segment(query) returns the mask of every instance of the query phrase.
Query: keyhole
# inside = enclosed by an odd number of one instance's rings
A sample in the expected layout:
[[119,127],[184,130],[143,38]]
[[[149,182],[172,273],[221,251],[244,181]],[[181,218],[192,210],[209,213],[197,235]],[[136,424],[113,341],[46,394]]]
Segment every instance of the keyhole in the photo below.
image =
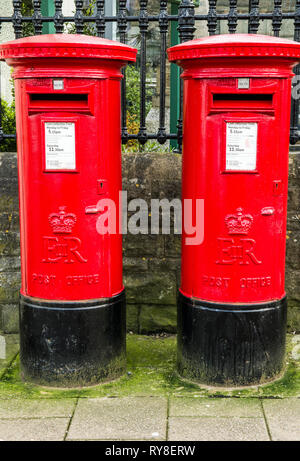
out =
[[100,194],[104,194],[106,191],[106,181],[104,180],[99,179],[98,181],[97,179],[97,193]]
[[282,185],[281,180],[277,180],[273,181],[273,194],[275,195],[279,195],[282,191]]

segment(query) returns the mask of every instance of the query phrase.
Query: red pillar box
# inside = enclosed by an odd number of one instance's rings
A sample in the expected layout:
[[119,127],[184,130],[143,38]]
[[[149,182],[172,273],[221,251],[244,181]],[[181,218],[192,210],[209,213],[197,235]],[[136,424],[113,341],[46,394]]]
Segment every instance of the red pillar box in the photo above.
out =
[[45,384],[64,385],[94,384],[103,379],[113,378],[125,370],[125,299],[122,278],[122,242],[120,233],[100,234],[96,229],[99,207],[97,203],[103,198],[112,200],[116,207],[116,230],[119,225],[119,193],[121,186],[120,91],[121,69],[127,62],[136,60],[136,50],[120,43],[94,37],[79,35],[52,34],[24,38],[0,45],[0,58],[14,68],[16,106],[20,208],[22,282],[20,300],[21,367],[24,378]]
[[182,272],[178,306],[178,364],[181,375],[210,384],[241,385],[264,382],[279,375],[284,366],[286,311],[287,306],[284,282],[290,109],[292,69],[300,59],[300,43],[278,38],[258,35],[239,34],[214,36],[187,42],[168,49],[168,58],[183,68],[184,93],[183,108],[183,169],[182,190],[183,208],[185,199],[204,199],[204,239],[199,244],[188,244],[183,224],[182,247]]

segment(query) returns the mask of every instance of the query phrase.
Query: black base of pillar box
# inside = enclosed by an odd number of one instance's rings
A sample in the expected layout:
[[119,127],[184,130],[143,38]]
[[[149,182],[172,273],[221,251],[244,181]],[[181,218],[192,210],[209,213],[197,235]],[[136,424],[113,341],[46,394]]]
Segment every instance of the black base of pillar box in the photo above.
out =
[[284,367],[287,305],[286,297],[278,301],[258,304],[221,304],[197,300],[186,297],[179,292],[178,303],[178,370],[181,376],[200,383],[224,387],[258,384],[274,379],[280,375]]
[[67,387],[74,387],[91,385],[118,377],[125,372],[126,364],[126,316],[125,291],[120,294],[111,298],[83,301],[70,301],[66,302],[50,301],[20,296],[20,351],[21,375],[23,379],[36,383],[50,386]]

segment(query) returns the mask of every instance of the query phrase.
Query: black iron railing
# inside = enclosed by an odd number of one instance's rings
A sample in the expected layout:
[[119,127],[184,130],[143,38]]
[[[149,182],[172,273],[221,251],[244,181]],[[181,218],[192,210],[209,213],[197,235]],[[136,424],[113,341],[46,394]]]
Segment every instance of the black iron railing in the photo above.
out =
[[[226,12],[217,9],[217,0],[208,0],[208,11],[204,14],[197,14],[195,7],[196,1],[188,0],[156,0],[158,7],[158,12],[154,14],[150,12],[151,0],[139,0],[138,14],[132,15],[127,9],[127,0],[121,0],[117,1],[116,15],[105,14],[105,3],[115,0],[93,0],[92,15],[86,15],[87,0],[74,0],[75,8],[73,16],[64,16],[62,10],[63,0],[32,0],[31,4],[32,8],[30,15],[21,13],[25,0],[6,0],[12,3],[13,15],[0,16],[0,26],[5,23],[12,24],[16,39],[26,35],[26,25],[31,25],[31,29],[35,35],[43,34],[45,24],[52,25],[54,33],[64,33],[66,24],[73,24],[75,33],[86,33],[86,25],[92,25],[95,36],[105,37],[107,23],[115,23],[117,28],[117,37],[121,42],[126,43],[128,24],[136,24],[139,30],[140,99],[139,128],[136,134],[128,132],[126,111],[126,75],[122,82],[122,141],[125,145],[130,140],[137,140],[142,146],[149,140],[156,140],[162,145],[168,140],[177,140],[180,149],[182,137],[182,86],[179,95],[179,111],[176,132],[171,132],[166,125],[166,89],[167,83],[166,62],[166,49],[169,44],[170,28],[177,27],[180,42],[193,39],[195,31],[200,22],[206,23],[208,35],[218,34],[220,22],[227,22],[228,33],[235,33],[241,21],[248,23],[248,32],[256,34],[262,21],[270,21],[273,36],[279,36],[282,30],[283,21],[288,20],[293,31],[292,35],[296,41],[300,41],[300,0],[293,0],[294,4],[293,11],[283,9],[283,0],[270,0],[269,11],[260,11],[260,0],[249,0],[249,5],[246,12],[240,12],[240,0],[228,0]],[[159,104],[158,128],[156,133],[148,133],[146,126],[146,72],[147,36],[149,25],[154,23],[158,30],[160,38]],[[292,100],[290,142],[294,145],[299,139],[299,108],[298,101]],[[53,1],[53,15],[45,15],[43,11],[43,5],[45,1]],[[4,133],[0,117],[0,146],[4,139],[14,138],[13,134]],[[177,2],[176,15],[170,4]],[[296,75],[300,75],[300,65],[295,68]],[[170,110],[172,111],[172,97]],[[27,5],[31,0],[26,0]]]

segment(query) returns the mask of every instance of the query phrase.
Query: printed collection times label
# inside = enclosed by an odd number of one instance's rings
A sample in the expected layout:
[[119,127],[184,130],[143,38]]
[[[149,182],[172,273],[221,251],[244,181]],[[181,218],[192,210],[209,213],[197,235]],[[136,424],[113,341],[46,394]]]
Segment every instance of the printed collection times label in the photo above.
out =
[[75,142],[75,122],[45,122],[45,170],[76,170]]
[[227,122],[226,125],[226,170],[245,170],[252,171],[256,169],[257,153],[257,123]]

